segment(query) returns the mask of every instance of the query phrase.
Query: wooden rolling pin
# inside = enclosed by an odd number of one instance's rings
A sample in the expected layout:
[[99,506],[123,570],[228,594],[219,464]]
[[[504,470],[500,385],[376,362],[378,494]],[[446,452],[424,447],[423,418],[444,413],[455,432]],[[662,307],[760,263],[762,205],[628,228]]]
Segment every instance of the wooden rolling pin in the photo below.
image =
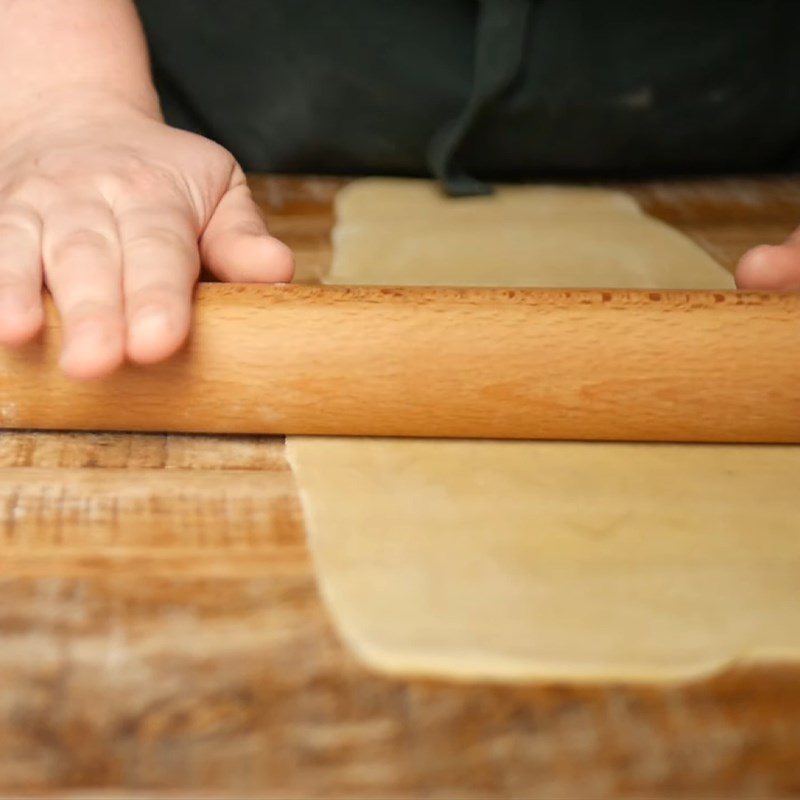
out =
[[11,428],[251,433],[743,442],[800,442],[800,295],[722,292],[656,292],[639,291],[203,285],[199,288],[194,333],[182,354],[158,367],[126,367],[111,379],[87,384],[64,378],[57,367],[59,324],[51,308],[42,341],[17,352],[0,350],[0,425]]

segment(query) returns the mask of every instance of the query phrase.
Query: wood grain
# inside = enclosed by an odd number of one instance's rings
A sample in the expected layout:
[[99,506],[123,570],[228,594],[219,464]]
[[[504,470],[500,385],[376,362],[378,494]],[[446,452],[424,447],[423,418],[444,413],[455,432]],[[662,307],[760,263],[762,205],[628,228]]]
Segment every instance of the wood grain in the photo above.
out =
[[155,434],[132,434],[118,435],[107,433],[21,431],[1,435],[0,467],[97,467],[189,469],[237,469],[280,470],[285,468],[283,456],[283,438],[256,437],[227,435],[223,437]]
[[108,380],[78,384],[58,371],[59,327],[51,306],[44,343],[0,355],[0,427],[385,436],[800,443],[800,295],[716,292],[386,287],[234,286],[204,284],[198,292],[195,331],[180,356],[154,368],[126,367]]
[[[800,667],[739,670],[711,681],[665,688],[541,685],[518,687],[389,680],[363,670],[335,638],[317,594],[296,499],[278,439],[10,432],[0,435],[0,795],[87,798],[409,798],[692,798],[795,798],[800,796]],[[634,190],[650,210],[710,242],[729,267],[743,247],[783,236],[800,217],[797,182],[752,180],[643,185]],[[253,184],[276,230],[295,226],[307,280],[327,266],[331,198],[340,181],[256,178]],[[727,219],[743,229],[732,240]]]

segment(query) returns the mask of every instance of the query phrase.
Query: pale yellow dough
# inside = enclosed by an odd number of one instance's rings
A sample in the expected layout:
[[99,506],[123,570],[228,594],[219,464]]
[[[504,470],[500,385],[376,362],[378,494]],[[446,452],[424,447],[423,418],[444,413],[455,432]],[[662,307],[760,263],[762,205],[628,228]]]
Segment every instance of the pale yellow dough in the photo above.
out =
[[334,259],[330,283],[401,285],[405,284],[499,286],[534,286],[688,289],[734,288],[731,275],[686,237],[665,224],[642,213],[632,197],[603,189],[547,187],[502,187],[495,196],[445,201],[434,185],[426,181],[367,179],[351,184],[339,194],[336,205],[339,222],[334,231]]
[[[296,473],[322,592],[343,637],[368,664],[390,673],[491,680],[665,680],[701,676],[737,661],[800,658],[800,518],[797,489],[800,448],[791,447],[292,438],[287,447]],[[425,182],[368,180],[351,185],[339,196],[335,265],[329,282],[444,283],[450,282],[543,285],[730,286],[728,274],[682,236],[643,215],[626,195],[596,190],[536,188],[503,190],[493,199],[445,201]],[[669,265],[678,267],[682,279],[668,277]],[[581,267],[583,280],[573,280],[572,266]]]

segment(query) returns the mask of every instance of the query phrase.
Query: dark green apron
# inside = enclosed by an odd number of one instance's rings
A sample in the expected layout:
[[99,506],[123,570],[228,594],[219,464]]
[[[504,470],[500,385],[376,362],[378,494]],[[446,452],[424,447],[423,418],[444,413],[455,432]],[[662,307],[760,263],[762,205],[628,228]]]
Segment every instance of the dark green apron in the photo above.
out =
[[357,174],[436,175],[456,194],[484,192],[486,180],[792,170],[800,165],[800,2],[793,0],[415,0],[138,0],[151,46],[156,76],[168,120],[221,141],[249,170]]

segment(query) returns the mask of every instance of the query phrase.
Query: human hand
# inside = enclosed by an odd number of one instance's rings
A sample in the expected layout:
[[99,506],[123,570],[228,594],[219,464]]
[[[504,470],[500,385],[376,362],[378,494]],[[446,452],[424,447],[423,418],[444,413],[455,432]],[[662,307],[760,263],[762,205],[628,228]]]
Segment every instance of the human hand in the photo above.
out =
[[743,289],[781,291],[800,290],[800,227],[783,244],[777,245],[761,245],[753,248],[743,255],[738,264],[735,275],[737,287]]
[[30,110],[13,124],[0,127],[0,345],[21,345],[36,336],[43,324],[42,285],[50,291],[62,322],[64,339],[60,365],[69,376],[79,379],[99,378],[112,372],[126,360],[146,365],[166,359],[183,344],[190,326],[192,292],[202,263],[220,280],[244,282],[282,282],[291,280],[294,262],[289,248],[269,234],[237,162],[224,148],[200,136],[169,127],[160,120],[111,96],[70,97]]

